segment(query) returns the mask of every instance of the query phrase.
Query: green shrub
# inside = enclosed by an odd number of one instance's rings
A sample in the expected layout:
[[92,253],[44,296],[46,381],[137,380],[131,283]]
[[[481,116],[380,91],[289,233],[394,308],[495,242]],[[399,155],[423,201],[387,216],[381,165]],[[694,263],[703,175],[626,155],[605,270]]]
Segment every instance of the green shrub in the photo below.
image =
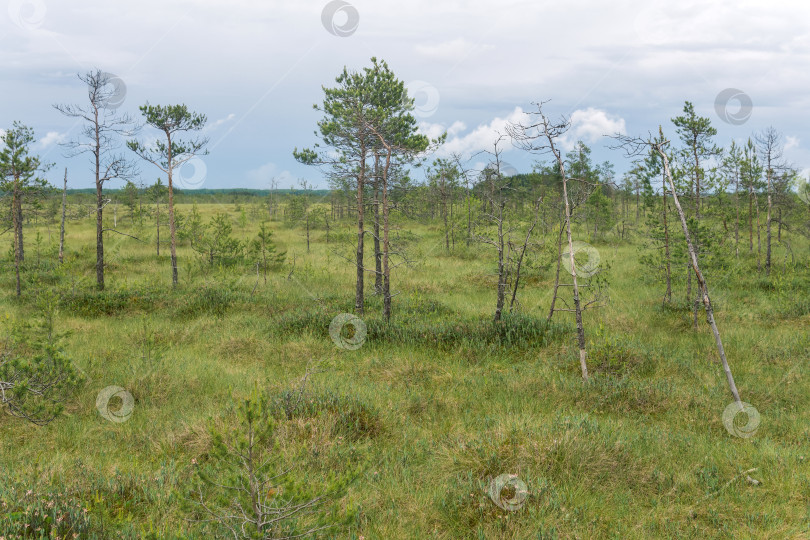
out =
[[217,285],[205,284],[195,290],[183,295],[180,299],[175,312],[177,316],[191,318],[206,315],[212,315],[218,318],[222,318],[237,302],[242,296],[235,291],[233,287],[226,285]]
[[333,436],[343,436],[352,441],[375,437],[383,431],[383,424],[378,411],[355,397],[345,396],[329,391],[314,393],[303,388],[283,391],[270,397],[271,410],[274,417],[290,420],[298,418],[310,419],[315,418],[324,413],[329,413],[337,416],[332,433]]
[[74,291],[63,293],[60,299],[60,307],[71,314],[88,318],[101,317],[135,312],[150,313],[160,309],[166,305],[166,292],[162,290],[145,288],[139,289],[107,290],[103,291],[91,290]]

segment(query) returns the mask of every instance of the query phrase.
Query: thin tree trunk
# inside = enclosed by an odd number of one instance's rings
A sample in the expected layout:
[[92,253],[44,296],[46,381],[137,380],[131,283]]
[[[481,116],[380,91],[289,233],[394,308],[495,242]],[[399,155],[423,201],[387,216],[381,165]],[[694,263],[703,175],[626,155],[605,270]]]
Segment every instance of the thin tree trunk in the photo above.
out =
[[663,190],[663,220],[665,236],[665,253],[666,275],[666,286],[665,301],[670,304],[672,295],[671,278],[670,248],[669,243],[669,236],[667,216],[668,207],[666,186],[662,186]]
[[168,165],[167,169],[168,183],[168,200],[169,214],[170,236],[170,246],[172,273],[172,287],[175,288],[178,283],[178,273],[176,247],[176,228],[173,195],[173,183],[172,179],[173,167],[173,162],[171,144],[171,136],[167,131],[168,147]]
[[[490,190],[489,205],[489,210],[490,214],[494,214],[494,202],[495,182],[494,175],[490,173],[489,178],[489,186]],[[485,203],[486,205],[486,200]]]
[[739,258],[739,239],[740,219],[739,196],[739,171],[735,169],[735,208],[736,212],[735,223],[735,257]]
[[64,245],[65,231],[66,209],[67,176],[67,168],[65,168],[65,173],[64,178],[62,198],[61,214],[60,237],[59,250],[58,259],[60,264],[63,263]]
[[583,380],[588,380],[586,344],[579,293],[575,262],[575,258],[571,228],[571,214],[569,201],[567,191],[567,179],[563,160],[557,152],[554,146],[552,137],[546,132],[552,152],[556,158],[562,179],[565,214],[565,224],[567,236],[572,277],[573,279],[573,296],[575,311],[577,330],[580,362]]
[[451,185],[450,192],[450,214],[451,230],[450,228],[452,250],[456,249],[455,248],[455,225],[453,219],[453,213],[454,191]]
[[690,271],[690,266],[689,257],[687,254],[687,261],[686,265],[687,273],[687,287],[686,300],[687,306],[692,298],[692,274]]
[[[502,313],[505,300],[506,276],[507,270],[504,262],[505,254],[503,223],[503,218],[505,201],[501,201],[499,205],[498,226],[498,274],[497,297],[496,309],[494,317],[495,322],[501,320]],[[490,201],[490,205],[494,205],[494,201]]]
[[307,249],[307,253],[310,253],[310,216],[308,212],[306,214],[306,231]]
[[767,205],[768,203],[766,222],[766,262],[765,264],[766,276],[770,275],[771,264],[772,246],[771,219],[772,221],[772,172],[770,158],[770,152],[768,158],[767,185],[768,192],[767,193]]
[[760,272],[762,271],[762,227],[759,222],[759,199],[754,192],[754,205],[757,210],[757,271]]
[[472,237],[472,230],[471,207],[471,191],[468,183],[467,185],[467,203],[468,201],[467,207],[468,213],[467,239],[466,244],[469,249]]
[[669,161],[667,155],[657,144],[654,149],[661,155],[664,165],[665,173],[672,191],[674,203],[678,212],[687,244],[687,247],[692,265],[701,293],[707,317],[707,321],[712,329],[718,351],[730,390],[736,402],[742,406],[738,391],[726,357],[720,334],[715,321],[707,285],[699,266],[698,259],[690,237],[686,219],[676,193],[674,184],[669,167]]
[[778,209],[778,235],[777,239],[780,244],[781,244],[782,219],[782,211],[781,207],[779,208]]
[[566,227],[572,276],[573,280],[573,291],[580,358],[582,374],[584,380],[588,380],[586,346],[585,337],[576,271],[570,219],[571,219],[570,209],[567,191],[567,180],[562,162],[558,159],[563,179],[563,192],[565,203],[566,222]]
[[159,201],[156,201],[156,228],[157,232],[156,247],[157,257],[161,256],[160,255],[160,218]]
[[386,163],[382,178],[383,232],[383,249],[382,260],[383,282],[383,315],[386,321],[390,320],[391,314],[390,270],[389,265],[389,256],[390,250],[389,231],[390,227],[389,222],[388,187],[387,183],[391,157],[391,152],[389,148],[386,158]]
[[23,233],[23,225],[24,223],[22,209],[22,201],[23,195],[20,189],[18,193],[15,210],[17,215],[17,239],[20,263],[25,262],[25,257]]
[[510,311],[514,308],[520,277],[522,262],[526,251],[528,247],[530,238],[538,220],[539,208],[540,200],[538,200],[535,207],[535,217],[529,228],[516,265],[515,278],[510,305]]
[[357,233],[358,237],[356,256],[356,286],[355,309],[357,315],[362,315],[364,312],[364,196],[363,192],[364,188],[366,152],[365,144],[361,142],[360,163],[360,170],[357,179],[357,199],[358,225]]
[[753,253],[753,204],[754,198],[753,181],[749,186],[749,214],[748,218],[749,224],[749,253]]
[[443,185],[441,189],[442,207],[443,218],[445,233],[445,237],[446,251],[449,252],[450,250],[450,234],[448,222],[448,210],[447,199],[446,186]]
[[21,281],[20,274],[21,254],[19,236],[21,227],[20,218],[20,214],[17,212],[18,202],[20,198],[19,179],[15,177],[13,188],[12,211],[12,217],[14,233],[14,240],[13,238],[16,282],[16,295],[19,299],[21,295]]
[[96,216],[96,249],[97,253],[96,268],[97,286],[98,290],[103,291],[105,286],[104,277],[104,257],[103,234],[103,207],[104,205],[101,182],[97,180],[96,187],[96,203],[97,207]]
[[562,254],[562,235],[564,231],[564,222],[561,222],[557,243],[558,248],[556,272],[552,298],[548,316],[546,322],[550,322],[553,316],[559,288],[561,262]]
[[99,120],[98,107],[94,104],[94,140],[95,176],[96,198],[96,247],[97,255],[96,266],[97,286],[98,290],[103,291],[105,286],[104,279],[104,260],[103,237],[103,201],[101,173],[100,174],[101,165],[100,161],[101,155],[101,144],[99,126]]
[[380,157],[375,151],[374,191],[374,240],[375,270],[375,294],[383,294],[383,279],[382,258],[380,228],[380,165],[379,161]]
[[[692,146],[694,155],[695,165],[695,191],[696,199],[695,203],[696,221],[699,226],[700,216],[701,188],[700,183],[700,174],[701,170],[699,164],[699,160],[697,152],[697,140],[695,140]],[[695,244],[697,247],[697,233],[695,236],[696,243]]]

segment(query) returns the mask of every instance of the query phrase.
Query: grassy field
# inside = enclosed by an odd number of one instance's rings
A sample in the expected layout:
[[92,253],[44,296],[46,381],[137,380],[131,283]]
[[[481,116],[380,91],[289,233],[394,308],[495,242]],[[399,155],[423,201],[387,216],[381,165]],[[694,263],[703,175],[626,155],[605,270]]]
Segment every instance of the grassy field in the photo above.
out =
[[[33,519],[33,510],[57,499],[83,537],[211,538],[215,526],[191,522],[195,515],[185,504],[197,461],[205,461],[213,444],[208,425],[229,426],[228,404],[258,389],[278,404],[301,384],[308,367],[317,367],[303,388],[311,406],[291,414],[276,414],[276,451],[295,479],[316,493],[328,488],[330,474],[349,482],[318,509],[335,523],[316,537],[359,539],[430,538],[512,539],[585,538],[807,538],[810,534],[810,280],[806,244],[794,245],[797,266],[786,267],[784,250],[777,246],[771,278],[757,272],[755,260],[744,257],[724,272],[708,275],[720,331],[743,400],[755,406],[762,420],[753,438],[734,437],[723,427],[722,412],[732,401],[704,316],[696,333],[681,285],[675,287],[675,307],[662,307],[662,288],[639,263],[641,239],[617,243],[612,235],[592,242],[609,268],[609,303],[584,315],[592,380],[583,384],[579,371],[573,314],[559,313],[545,325],[555,268],[544,266],[528,273],[520,293],[521,310],[497,324],[490,321],[495,307],[495,253],[478,244],[467,249],[459,238],[454,254],[445,253],[441,226],[404,221],[402,228],[413,233],[414,264],[395,271],[392,323],[381,321],[381,300],[373,294],[373,275],[367,279],[366,342],[357,350],[338,349],[327,331],[332,318],[354,308],[354,267],[326,245],[324,230],[314,230],[310,254],[301,230],[270,222],[288,261],[262,281],[250,267],[206,269],[185,242],[179,250],[180,286],[171,292],[168,246],[156,257],[154,247],[120,235],[107,237],[107,292],[94,291],[94,222],[88,219],[68,223],[66,269],[53,270],[54,226],[28,227],[23,299],[14,298],[11,265],[1,274],[2,313],[11,318],[33,316],[32,297],[45,288],[58,288],[62,296],[56,329],[68,332],[66,354],[86,377],[61,416],[43,428],[0,414],[0,511],[8,513],[0,533],[11,539],[21,532],[7,523]],[[131,417],[121,424],[105,420],[95,407],[99,391],[111,385],[123,387],[135,398]],[[516,474],[530,492],[517,511],[496,507],[486,491],[493,477]],[[234,205],[200,205],[204,217],[224,209],[233,216],[235,237],[254,238],[258,222],[240,228]],[[149,236],[152,228],[139,232],[119,212],[119,229]],[[35,230],[42,232],[41,264],[36,268]],[[163,351],[155,361],[144,360],[147,351]]]

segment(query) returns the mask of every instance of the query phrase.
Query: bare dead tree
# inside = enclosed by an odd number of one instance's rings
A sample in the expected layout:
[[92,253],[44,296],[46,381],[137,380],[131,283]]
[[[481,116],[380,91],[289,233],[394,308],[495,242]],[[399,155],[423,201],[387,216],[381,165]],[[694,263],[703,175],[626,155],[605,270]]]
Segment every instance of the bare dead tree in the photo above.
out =
[[575,253],[571,228],[571,205],[569,200],[568,183],[565,167],[560,151],[556,148],[555,141],[565,134],[570,126],[570,120],[564,117],[556,124],[551,122],[542,110],[544,102],[535,103],[536,110],[529,113],[532,120],[527,124],[516,123],[509,126],[509,132],[516,144],[525,150],[534,153],[551,153],[557,163],[562,180],[564,208],[565,227],[567,235],[570,263],[570,269],[573,281],[572,286],[575,316],[576,320],[580,365],[583,379],[588,380],[586,344],[576,267]]
[[766,275],[770,275],[772,251],[772,234],[771,230],[773,198],[773,178],[775,170],[783,167],[781,163],[782,153],[781,135],[774,127],[769,127],[755,137],[758,146],[764,162],[767,182],[767,206],[766,229],[766,252],[765,269]]
[[659,138],[654,140],[650,136],[647,140],[619,135],[613,137],[619,141],[619,145],[630,155],[634,155],[646,146],[655,150],[660,156],[663,162],[664,172],[673,196],[673,201],[680,218],[690,260],[697,282],[709,325],[712,331],[729,388],[735,401],[742,407],[742,403],[730,368],[727,359],[720,334],[714,318],[712,305],[709,294],[708,286],[700,268],[695,248],[691,238],[686,218],[677,193],[670,168],[669,156],[666,150],[667,141],[664,137],[662,128],[659,126]]
[[67,157],[73,157],[84,154],[91,154],[96,192],[96,277],[98,290],[104,290],[104,273],[103,212],[104,205],[103,187],[107,181],[118,179],[128,180],[134,178],[138,172],[134,165],[122,155],[114,153],[121,145],[121,137],[133,134],[136,127],[133,119],[127,115],[119,115],[111,104],[115,102],[117,91],[112,75],[97,69],[77,76],[87,87],[89,105],[54,105],[54,108],[65,116],[83,121],[83,126],[77,138],[64,144],[67,149]]
[[742,157],[742,151],[733,140],[731,146],[724,161],[724,165],[727,175],[734,185],[735,226],[734,232],[735,252],[735,257],[739,259],[739,244],[740,222],[740,202],[739,204]]
[[[525,238],[522,244],[518,249],[519,254],[515,269],[515,276],[510,304],[510,311],[514,309],[521,273],[521,269],[525,254],[529,246],[532,233],[538,221],[539,215],[539,208],[542,203],[543,197],[541,196],[535,201],[534,210],[534,218],[529,227],[528,228]],[[512,247],[510,242],[511,251],[515,251],[514,247]]]
[[486,183],[487,190],[484,191],[482,216],[489,224],[494,226],[496,231],[493,237],[486,234],[475,234],[477,241],[493,246],[497,253],[497,290],[496,309],[493,317],[495,321],[500,321],[503,311],[510,267],[508,263],[509,257],[509,246],[507,238],[517,227],[509,228],[506,224],[505,210],[506,200],[504,192],[510,189],[508,183],[504,182],[501,170],[501,155],[503,151],[501,146],[508,136],[504,134],[498,134],[493,143],[493,149],[482,151],[491,157],[491,162],[483,169],[481,182]]
[[307,251],[308,255],[310,252],[310,234],[311,226],[310,228],[311,217],[309,209],[309,195],[313,185],[305,179],[299,179],[299,183],[300,187],[303,192],[302,210],[303,214],[302,217],[305,222],[305,232]]
[[671,262],[670,243],[668,221],[667,219],[668,211],[667,192],[666,185],[662,185],[663,211],[663,222],[665,238],[665,259],[666,283],[665,302],[671,302],[672,296],[671,271]]
[[464,179],[467,205],[467,227],[466,246],[469,248],[472,238],[472,194],[470,177],[471,169],[467,168],[463,165],[463,161],[461,155],[457,153],[453,153],[451,156],[451,160],[456,164],[460,177]]
[[268,214],[271,220],[273,220],[276,213],[276,208],[277,204],[276,197],[277,199],[276,192],[279,184],[278,180],[275,176],[270,179],[270,186],[268,196],[266,201]]

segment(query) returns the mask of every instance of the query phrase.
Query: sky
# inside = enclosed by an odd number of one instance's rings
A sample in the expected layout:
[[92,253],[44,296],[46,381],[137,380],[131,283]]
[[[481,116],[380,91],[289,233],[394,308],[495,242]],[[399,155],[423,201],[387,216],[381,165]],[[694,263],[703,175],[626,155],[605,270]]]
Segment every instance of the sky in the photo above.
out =
[[[274,178],[282,188],[298,187],[301,178],[320,188],[328,187],[321,170],[294,162],[292,149],[313,146],[319,113],[312,109],[345,66],[356,71],[368,66],[373,55],[386,61],[416,101],[415,115],[424,134],[449,133],[438,158],[455,151],[470,157],[489,147],[508,121],[519,121],[542,100],[550,117],[568,116],[572,127],[561,143],[568,150],[580,139],[592,148],[594,162],[611,161],[619,175],[631,165],[605,134],[645,135],[662,125],[669,136],[675,136],[671,118],[680,114],[686,99],[718,129],[717,143],[724,147],[771,126],[782,132],[786,159],[808,175],[810,164],[810,3],[801,1],[594,1],[366,0],[300,1],[126,0],[0,0],[8,9],[0,12],[0,130],[18,120],[34,128],[37,138],[33,151],[55,166],[46,177],[60,187],[64,167],[68,167],[70,188],[94,186],[88,156],[67,158],[62,143],[78,136],[79,125],[54,110],[53,104],[84,104],[88,93],[76,74],[98,69],[116,76],[120,111],[138,116],[140,104],[184,104],[208,117],[209,154],[182,167],[177,185],[186,188],[268,188]],[[519,172],[529,172],[537,158],[505,143],[502,159]],[[161,175],[157,168],[141,160],[141,182],[151,184]],[[138,137],[145,140],[157,135],[146,128]]]

